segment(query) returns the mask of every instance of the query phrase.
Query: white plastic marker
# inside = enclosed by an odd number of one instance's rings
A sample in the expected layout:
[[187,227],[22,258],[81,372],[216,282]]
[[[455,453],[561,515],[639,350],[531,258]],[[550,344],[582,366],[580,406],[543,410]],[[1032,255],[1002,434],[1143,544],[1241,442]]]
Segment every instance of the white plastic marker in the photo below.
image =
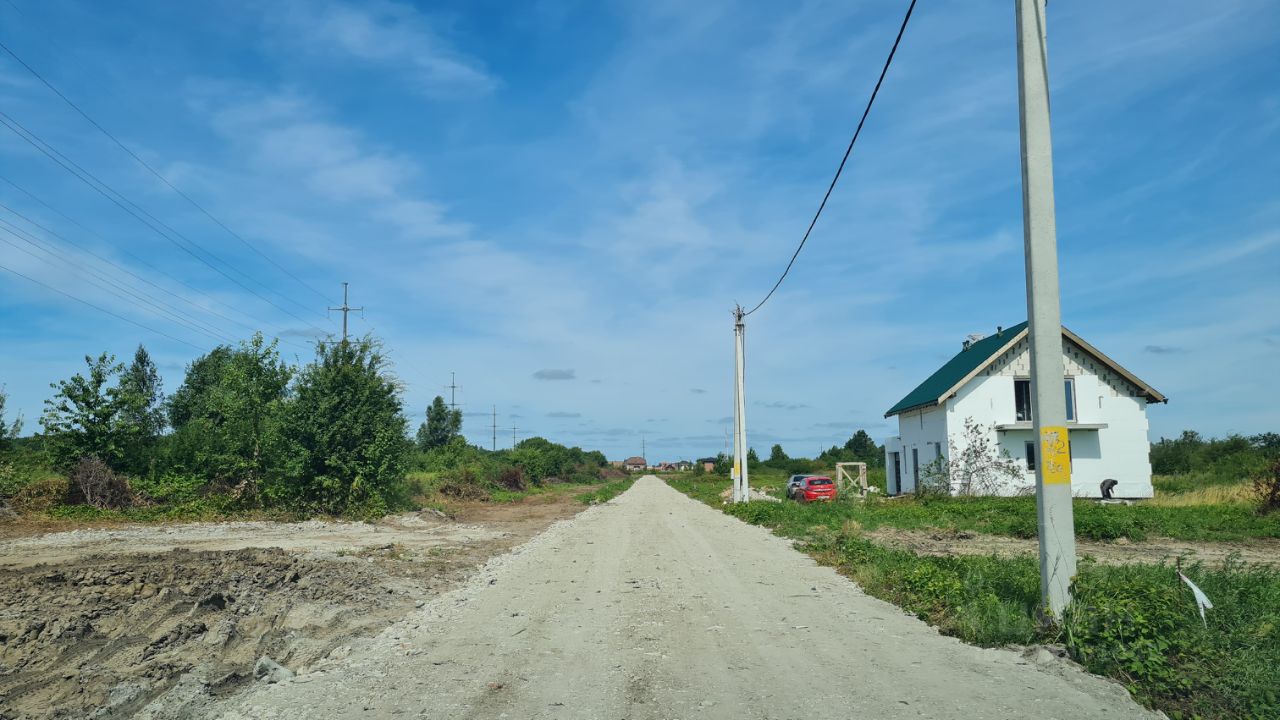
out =
[[1207,620],[1205,614],[1205,609],[1213,609],[1214,606],[1202,590],[1197,586],[1184,574],[1181,571],[1179,561],[1178,566],[1178,575],[1182,580],[1192,591],[1205,627],[1207,628]]

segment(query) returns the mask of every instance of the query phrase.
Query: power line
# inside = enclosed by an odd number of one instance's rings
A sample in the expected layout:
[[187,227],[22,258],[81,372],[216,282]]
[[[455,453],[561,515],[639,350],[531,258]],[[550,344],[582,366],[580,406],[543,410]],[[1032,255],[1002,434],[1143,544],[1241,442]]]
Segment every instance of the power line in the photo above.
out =
[[322,293],[290,271],[233,230],[194,199],[177,187],[95,120],[5,44],[0,41],[0,47],[22,66],[82,117],[150,173],[212,221],[255,253],[299,284],[322,298],[326,296]]
[[[217,314],[170,290],[95,252],[82,244],[69,239],[53,231],[19,212],[0,202],[0,208],[27,222],[27,223],[91,256],[99,261],[135,278],[140,281],[177,299],[182,300],[198,310],[212,314]],[[0,220],[0,225],[16,228],[18,227],[4,220]],[[29,237],[36,238],[33,234],[22,231]],[[43,242],[49,246],[56,247],[51,243]],[[243,326],[252,329],[247,324]]]
[[[213,315],[251,331],[262,329],[195,302],[136,273],[94,252],[83,245],[51,229],[7,205],[0,203],[0,207],[46,233],[80,249],[157,289],[182,301],[203,312]],[[245,314],[241,310],[201,290],[156,266],[125,248],[114,247],[135,262],[161,275],[214,305],[218,305],[234,312]],[[86,234],[106,244],[112,244],[108,240],[7,177],[0,173],[0,180]],[[298,348],[304,346],[294,343]]]
[[[232,266],[161,221],[64,155],[47,142],[5,113],[0,110],[0,123],[80,180],[160,236],[208,267],[273,307],[319,332],[324,332],[298,315],[276,303],[216,266],[187,246],[192,246],[234,270]],[[241,271],[235,270],[247,279],[252,279]]]
[[[185,303],[200,312],[217,317],[251,331],[256,331],[260,328],[241,321],[198,303],[92,250],[84,244],[57,232],[0,201],[0,208],[47,234],[73,247],[159,291]],[[209,301],[238,312],[236,308],[203,292],[169,273],[164,271],[125,249],[116,248],[133,260]],[[29,191],[0,174],[0,179],[87,234],[105,242],[105,238],[66,215]],[[306,349],[302,345],[282,338],[282,342],[290,343],[296,347]],[[206,322],[209,327],[215,326]]]
[[753,308],[743,316],[752,314],[766,303],[785,279],[808,239],[825,207],[840,177],[867,118],[900,43],[917,0],[911,0],[896,37],[859,122],[832,180],[814,216],[781,276],[765,297]]
[[[36,237],[5,221],[0,219],[0,230],[40,250],[50,257],[58,260],[76,272],[89,275],[89,282],[127,302],[133,302],[119,294],[124,293],[152,309],[152,311],[162,313],[190,330],[194,330],[210,337],[219,342],[226,342],[230,340],[217,329],[185,316],[163,305],[144,295],[140,295],[129,288],[116,282],[102,273],[67,257],[54,246],[52,249]],[[0,241],[47,264],[52,264],[50,260],[38,255],[0,236]]]
[[120,315],[49,285],[3,265],[0,265],[1,269],[23,278],[35,284],[62,295],[106,314],[134,325],[148,331],[186,345],[200,351],[206,349],[194,344],[150,327],[126,317]]

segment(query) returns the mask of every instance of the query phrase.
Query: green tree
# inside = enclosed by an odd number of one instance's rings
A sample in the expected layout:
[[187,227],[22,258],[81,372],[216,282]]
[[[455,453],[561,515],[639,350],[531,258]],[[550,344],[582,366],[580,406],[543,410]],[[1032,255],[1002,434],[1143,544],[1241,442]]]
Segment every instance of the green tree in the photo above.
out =
[[760,462],[757,454],[754,448],[750,448],[747,456],[748,468],[758,465]]
[[169,402],[169,417],[175,429],[169,460],[174,469],[203,476],[209,481],[234,486],[238,495],[253,495],[262,479],[284,460],[279,454],[278,427],[294,371],[280,359],[276,341],[266,342],[260,332],[236,349],[220,347],[189,365],[186,380]]
[[86,355],[87,375],[79,374],[51,385],[57,392],[53,398],[46,401],[41,423],[48,438],[48,446],[55,467],[67,472],[83,458],[97,457],[114,470],[122,470],[129,442],[129,431],[121,419],[122,405],[119,388],[111,384],[124,368],[111,354],[103,353],[96,359]]
[[866,462],[871,462],[881,457],[881,449],[864,429],[860,429],[844,444],[844,449],[848,451],[857,459]]
[[236,350],[229,346],[223,345],[215,348],[207,354],[198,358],[187,366],[184,380],[181,386],[168,398],[167,405],[169,423],[175,431],[181,431],[191,420],[210,416],[211,397],[216,387],[221,383],[223,373]]
[[4,391],[3,387],[0,387],[0,451],[8,450],[13,439],[17,437],[21,430],[23,422],[21,416],[17,417],[12,424],[6,425],[5,418],[5,407],[7,399],[7,395]]
[[145,470],[153,454],[158,439],[166,424],[162,384],[156,366],[143,346],[139,345],[135,353],[134,360],[121,376],[118,385],[122,431],[128,436],[124,454],[125,464],[131,472],[139,473]]
[[293,505],[352,515],[370,515],[384,513],[396,504],[402,487],[410,449],[398,386],[388,373],[386,360],[372,339],[318,345],[316,360],[301,371],[282,425],[282,437],[287,444],[289,460],[284,472],[275,475],[266,491],[269,498]]
[[789,457],[785,452],[780,444],[774,444],[771,449],[769,460],[772,463],[783,463],[791,459]]
[[462,422],[462,416],[461,411],[449,408],[445,403],[442,396],[436,396],[427,411],[426,420],[419,428],[416,436],[419,449],[425,452],[448,444],[452,438],[460,434]]

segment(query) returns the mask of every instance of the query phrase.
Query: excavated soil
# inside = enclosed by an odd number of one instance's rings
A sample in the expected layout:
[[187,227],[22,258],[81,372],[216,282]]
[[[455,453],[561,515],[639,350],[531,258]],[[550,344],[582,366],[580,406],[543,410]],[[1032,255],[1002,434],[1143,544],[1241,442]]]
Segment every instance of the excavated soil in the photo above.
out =
[[[1280,565],[1280,540],[1263,538],[1251,540],[1247,543],[1182,541],[1166,538],[1153,538],[1142,542],[1122,540],[1113,542],[1077,541],[1077,553],[1083,557],[1090,557],[1102,564],[1117,565],[1121,564],[1172,562],[1180,557],[1187,561],[1201,561],[1216,566],[1233,557],[1247,563]],[[951,530],[911,530],[884,527],[865,532],[866,537],[887,546],[910,550],[922,555],[998,555],[1002,556],[1033,555],[1039,552],[1037,540]]]
[[457,521],[430,512],[395,516],[377,524],[309,521],[304,523],[239,522],[84,529],[0,541],[0,720],[39,718],[128,718],[162,695],[193,706],[222,699],[257,682],[273,682],[316,663],[343,657],[354,639],[372,636],[468,576],[478,565],[581,509],[570,497],[494,506],[472,505],[461,508]]

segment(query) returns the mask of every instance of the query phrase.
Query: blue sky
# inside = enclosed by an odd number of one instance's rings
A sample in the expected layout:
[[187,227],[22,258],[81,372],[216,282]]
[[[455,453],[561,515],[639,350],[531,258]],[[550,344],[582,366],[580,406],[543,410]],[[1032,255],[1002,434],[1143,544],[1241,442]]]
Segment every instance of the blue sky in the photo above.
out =
[[[122,282],[201,319],[215,335],[243,339],[254,326],[283,336],[287,354],[306,360],[308,337],[338,328],[323,308],[340,303],[340,282],[352,282],[353,330],[384,339],[415,422],[456,370],[468,437],[488,445],[490,407],[499,407],[499,445],[510,444],[511,428],[623,457],[638,452],[643,432],[653,459],[712,454],[724,448],[732,391],[731,307],[755,304],[776,278],[808,221],[855,124],[906,5],[902,2],[337,2],[102,3],[16,0],[0,4],[0,38],[133,150],[240,235],[325,297],[286,276],[162,185],[5,55],[0,55],[0,109],[183,237],[213,251],[273,306],[200,263],[0,127],[0,174],[63,215],[0,180],[0,202],[189,302],[127,276]],[[1153,439],[1191,427],[1207,434],[1276,430],[1280,336],[1280,6],[1270,2],[1050,2],[1048,23],[1064,322],[1172,399],[1149,411]],[[1010,1],[921,3],[844,178],[787,283],[747,326],[751,445],[809,455],[863,427],[880,439],[892,432],[881,414],[959,348],[962,338],[1025,319],[1013,7]],[[184,365],[218,341],[90,284],[83,267],[120,278],[120,271],[66,245],[78,268],[23,253],[26,243],[0,231],[0,264],[184,341],[158,336],[0,270],[0,381],[34,430],[50,383],[82,368],[82,355],[107,350],[126,358],[140,341],[158,358],[169,391],[180,383]],[[48,238],[1,208],[2,220]]]

